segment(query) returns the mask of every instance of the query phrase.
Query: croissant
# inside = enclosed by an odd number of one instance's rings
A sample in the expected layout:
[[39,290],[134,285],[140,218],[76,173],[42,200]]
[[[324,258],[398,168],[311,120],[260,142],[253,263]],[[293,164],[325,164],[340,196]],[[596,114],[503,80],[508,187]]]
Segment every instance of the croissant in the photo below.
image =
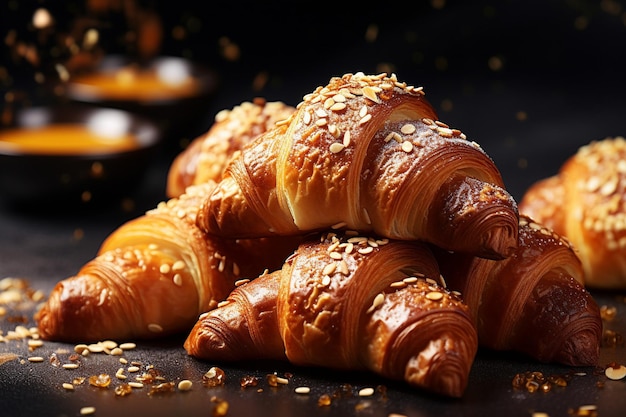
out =
[[564,163],[556,175],[538,181],[530,186],[521,199],[520,208],[528,215],[550,227],[570,240],[576,249],[584,267],[585,275],[584,282],[587,287],[601,289],[626,289],[626,188],[626,140],[622,136],[592,142],[582,147]]
[[322,239],[303,242],[281,269],[261,276],[235,289],[219,307],[202,315],[185,340],[184,347],[190,355],[200,359],[232,361],[255,359],[283,359],[300,366],[320,366],[332,369],[368,370],[388,378],[405,381],[411,386],[448,396],[459,397],[465,391],[471,366],[477,350],[477,335],[467,307],[459,297],[438,284],[439,268],[429,248],[422,242],[376,239],[372,236],[336,234],[332,232],[322,235]]
[[477,327],[480,346],[496,350],[519,352],[543,362],[554,362],[576,366],[597,366],[601,341],[602,323],[598,306],[583,284],[583,271],[581,263],[569,242],[564,238],[521,214],[519,226],[519,247],[508,259],[498,261],[483,259],[465,254],[434,250],[449,288],[461,292]]
[[232,155],[257,136],[274,126],[276,122],[288,118],[296,109],[281,102],[268,102],[260,97],[250,102],[244,102],[229,110],[225,109],[217,113],[214,123],[207,132],[193,140],[186,149],[176,156],[169,169],[166,184],[166,195],[170,198],[177,197],[184,193],[188,186],[209,181],[218,181],[227,162]]
[[398,81],[394,75],[369,76],[359,73],[332,78],[328,85],[308,94],[289,118],[258,137],[229,162],[217,187],[198,210],[198,226],[207,232],[221,236],[251,237],[295,234],[344,226],[349,229],[375,233],[392,239],[424,240],[451,250],[467,251],[491,258],[504,258],[513,251],[517,243],[517,204],[504,187],[500,172],[491,159],[476,143],[468,141],[462,133],[436,120],[436,113],[425,99],[423,90]]
[[258,276],[265,268],[276,269],[297,246],[293,239],[277,238],[246,240],[233,240],[211,237],[199,230],[195,224],[195,212],[200,201],[215,185],[214,181],[205,184],[189,187],[187,193],[163,203],[149,212],[122,225],[103,242],[96,257],[85,264],[76,275],[57,283],[43,306],[35,315],[41,338],[62,341],[83,342],[107,339],[152,338],[188,332],[200,313],[212,308],[232,291],[238,280],[248,276]]

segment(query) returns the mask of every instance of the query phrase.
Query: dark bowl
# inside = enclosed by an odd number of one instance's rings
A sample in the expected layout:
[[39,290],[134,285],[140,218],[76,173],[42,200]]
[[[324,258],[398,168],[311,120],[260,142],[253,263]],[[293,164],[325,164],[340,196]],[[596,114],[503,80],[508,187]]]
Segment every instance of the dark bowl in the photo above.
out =
[[128,57],[117,55],[110,55],[103,57],[93,69],[73,75],[64,85],[66,97],[72,101],[107,107],[123,109],[147,117],[159,124],[168,142],[176,142],[186,135],[197,135],[193,128],[197,125],[202,126],[207,114],[207,105],[217,86],[216,74],[209,68],[181,57],[163,56],[154,58],[140,64]]
[[[49,207],[53,205],[63,207],[92,205],[126,195],[130,195],[143,180],[147,170],[154,159],[161,139],[161,133],[154,123],[144,118],[122,110],[106,108],[94,108],[90,106],[67,105],[55,107],[34,107],[21,110],[16,114],[14,125],[0,128],[0,199],[9,205],[35,209],[43,203]],[[63,129],[69,126],[78,129],[87,128],[91,132],[108,138],[96,146],[79,144],[71,148],[60,148],[61,144],[72,137],[76,141],[83,141],[82,134],[65,135],[60,139],[52,139],[44,134],[51,129]],[[36,141],[47,137],[49,145],[43,144],[26,146],[7,143],[9,133],[18,131],[32,133],[37,132]],[[128,140],[123,147],[118,146],[121,136]]]

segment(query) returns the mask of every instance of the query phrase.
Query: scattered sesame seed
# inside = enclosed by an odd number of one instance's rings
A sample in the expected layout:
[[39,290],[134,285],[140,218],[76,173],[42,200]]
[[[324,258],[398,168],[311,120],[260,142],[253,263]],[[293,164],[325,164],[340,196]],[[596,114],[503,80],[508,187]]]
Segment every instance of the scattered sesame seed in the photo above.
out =
[[187,391],[191,390],[193,385],[192,381],[188,380],[189,379],[184,379],[179,382],[177,386],[178,390],[183,391]]
[[373,395],[375,391],[374,388],[368,387],[367,388],[363,388],[359,390],[358,394],[360,397],[371,396]]
[[305,386],[295,387],[294,393],[301,394],[305,395],[310,393],[310,387]]
[[95,413],[97,408],[90,406],[87,407],[82,407],[80,410],[80,415],[90,415]]
[[43,362],[44,360],[44,358],[40,356],[30,356],[32,357],[28,357],[28,361],[31,362],[36,363]]
[[626,376],[626,366],[622,365],[616,365],[614,366],[608,366],[605,370],[605,376],[610,379],[613,380],[620,380],[625,378]]
[[65,369],[76,369],[80,366],[76,363],[67,363],[62,365],[62,367]]
[[62,386],[64,389],[69,390],[74,390],[74,385],[70,383],[63,383]]

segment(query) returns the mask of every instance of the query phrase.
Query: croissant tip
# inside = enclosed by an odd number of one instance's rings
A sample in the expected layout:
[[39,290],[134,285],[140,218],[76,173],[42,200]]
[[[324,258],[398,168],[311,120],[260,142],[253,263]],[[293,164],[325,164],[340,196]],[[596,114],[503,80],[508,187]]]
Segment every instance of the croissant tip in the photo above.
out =
[[600,343],[595,335],[589,334],[578,334],[575,340],[571,340],[565,344],[559,353],[556,359],[557,361],[570,366],[597,366],[599,362],[600,351],[599,347]]

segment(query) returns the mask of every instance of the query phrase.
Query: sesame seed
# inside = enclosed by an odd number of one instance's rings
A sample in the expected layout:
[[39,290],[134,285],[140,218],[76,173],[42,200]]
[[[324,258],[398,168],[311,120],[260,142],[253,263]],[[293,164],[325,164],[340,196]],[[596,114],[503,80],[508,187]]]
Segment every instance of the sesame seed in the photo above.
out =
[[128,382],[128,385],[133,388],[143,388],[144,386],[144,384],[140,382],[139,382],[132,381]]
[[342,257],[341,253],[334,251],[332,252],[330,252],[329,255],[332,259],[338,260],[342,259]]
[[382,305],[385,299],[385,295],[382,293],[378,293],[380,294],[377,294],[373,301],[371,306],[370,307],[367,311],[368,314],[372,312],[376,309]]
[[149,325],[148,323],[148,329],[150,332],[159,333],[163,331],[163,327],[158,324],[154,323],[150,323]]
[[403,134],[408,135],[414,133],[416,130],[416,126],[412,124],[407,123],[402,126],[401,129],[400,129]]
[[426,298],[432,301],[438,301],[442,299],[443,298],[443,294],[440,292],[436,291],[432,291],[426,294]]
[[74,390],[74,385],[70,383],[63,383],[62,386],[64,389],[69,390]]
[[131,350],[136,348],[136,344],[131,342],[127,342],[119,345],[120,348],[124,350]]
[[371,396],[375,393],[374,388],[368,387],[367,388],[363,388],[359,390],[358,394],[360,397]]
[[179,382],[177,386],[180,391],[190,391],[193,385],[192,381],[188,380],[189,379],[184,379]]
[[95,407],[89,406],[87,407],[82,407],[80,410],[80,415],[90,415],[95,413],[96,409]]
[[336,263],[332,262],[332,263],[327,264],[324,268],[322,272],[323,275],[329,275],[335,272],[336,268]]
[[309,394],[310,392],[310,387],[305,386],[301,386],[295,388],[294,392],[298,394]]
[[346,146],[342,143],[334,142],[330,145],[329,149],[331,153],[338,153],[342,151],[345,147]]
[[344,135],[342,143],[343,143],[344,147],[348,147],[350,145],[351,141],[351,136],[350,131],[346,131]]
[[626,366],[622,365],[617,365],[615,366],[608,366],[605,370],[605,376],[610,379],[613,380],[620,380],[625,378],[626,376]]
[[342,259],[338,264],[339,273],[340,273],[345,276],[349,275],[349,269],[347,264],[345,260]]
[[376,103],[379,103],[380,101],[379,97],[378,97],[374,88],[370,86],[366,86],[362,88],[362,92],[365,97],[372,101]]
[[44,360],[44,358],[40,356],[31,356],[33,357],[28,357],[28,361],[31,362],[36,363],[43,362]]
[[178,286],[182,286],[182,276],[179,274],[175,274],[172,278],[173,283]]
[[328,125],[328,130],[331,135],[336,139],[338,139],[341,135],[341,130],[334,124],[330,124],[332,125]]
[[35,348],[43,346],[43,341],[39,339],[32,339],[28,340],[28,346],[31,348]]
[[372,115],[368,113],[368,114],[363,117],[359,120],[359,125],[361,125],[367,123],[372,117]]
[[413,143],[409,141],[404,141],[401,146],[402,150],[407,153],[411,152],[413,149]]
[[334,103],[329,109],[336,112],[344,110],[346,108],[346,104],[342,102],[338,102],[340,103]]
[[348,224],[345,222],[340,222],[331,226],[331,229],[336,230],[336,229],[340,229],[346,226]]
[[238,287],[245,284],[250,282],[250,279],[246,278],[247,279],[242,279],[235,281],[235,286]]
[[324,118],[328,117],[328,114],[322,109],[317,109],[315,112],[316,115],[320,118]]
[[353,252],[354,248],[354,244],[349,242],[347,242],[344,247],[344,252],[347,254],[349,254]]
[[76,369],[80,366],[76,363],[67,363],[62,365],[62,367],[65,369]]
[[137,366],[129,366],[128,368],[128,372],[135,373],[139,371],[141,369]]
[[357,249],[359,253],[362,254],[368,254],[372,252],[374,248],[370,246],[366,247]]

